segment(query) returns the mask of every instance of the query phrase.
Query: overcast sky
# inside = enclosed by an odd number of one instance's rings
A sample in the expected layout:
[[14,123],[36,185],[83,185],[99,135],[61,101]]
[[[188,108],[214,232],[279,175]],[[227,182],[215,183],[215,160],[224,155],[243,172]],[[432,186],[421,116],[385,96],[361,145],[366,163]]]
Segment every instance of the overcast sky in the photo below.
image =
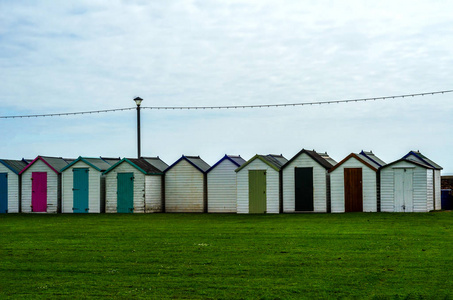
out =
[[[453,89],[453,1],[142,1],[28,1],[0,0],[0,116],[97,110],[136,106],[132,99],[138,96],[144,99],[142,106],[245,105],[321,101],[406,94]],[[225,154],[239,154],[247,160],[255,154],[281,153],[289,159],[303,148],[326,152],[338,162],[351,152],[370,150],[386,162],[397,160],[411,150],[418,150],[445,168],[442,174],[453,173],[453,93],[440,95],[368,102],[265,109],[182,111],[142,110],[142,156],[158,156],[170,165],[182,155],[198,155],[212,165]],[[64,117],[21,119],[0,119],[1,139],[0,158],[33,158],[39,155],[71,157],[85,156],[136,157],[136,110],[120,112]]]

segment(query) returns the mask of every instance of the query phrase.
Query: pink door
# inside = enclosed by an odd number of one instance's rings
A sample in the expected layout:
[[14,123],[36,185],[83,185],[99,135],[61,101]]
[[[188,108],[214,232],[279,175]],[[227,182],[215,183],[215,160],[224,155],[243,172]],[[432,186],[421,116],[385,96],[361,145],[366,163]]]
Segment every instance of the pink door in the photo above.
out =
[[47,172],[33,172],[32,175],[32,212],[47,212]]

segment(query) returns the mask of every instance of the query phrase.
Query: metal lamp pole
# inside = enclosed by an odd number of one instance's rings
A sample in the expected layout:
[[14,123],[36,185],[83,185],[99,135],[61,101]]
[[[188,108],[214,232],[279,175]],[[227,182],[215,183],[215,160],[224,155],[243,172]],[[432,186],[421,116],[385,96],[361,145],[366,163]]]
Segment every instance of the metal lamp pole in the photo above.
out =
[[141,149],[140,130],[140,106],[143,99],[139,97],[136,97],[134,100],[137,106],[137,149],[138,151],[137,158],[140,158],[141,156]]

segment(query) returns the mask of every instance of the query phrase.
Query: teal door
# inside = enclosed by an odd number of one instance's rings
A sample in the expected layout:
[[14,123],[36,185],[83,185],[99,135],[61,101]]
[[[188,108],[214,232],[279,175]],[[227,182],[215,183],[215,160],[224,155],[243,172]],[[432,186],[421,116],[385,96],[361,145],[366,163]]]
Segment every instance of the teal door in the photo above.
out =
[[133,213],[134,208],[133,203],[134,173],[118,173],[117,180],[117,213]]
[[88,168],[74,168],[73,171],[73,213],[88,213],[89,209],[89,176],[89,172]]
[[8,182],[7,178],[8,174],[6,173],[0,173],[0,213],[7,213],[8,211]]

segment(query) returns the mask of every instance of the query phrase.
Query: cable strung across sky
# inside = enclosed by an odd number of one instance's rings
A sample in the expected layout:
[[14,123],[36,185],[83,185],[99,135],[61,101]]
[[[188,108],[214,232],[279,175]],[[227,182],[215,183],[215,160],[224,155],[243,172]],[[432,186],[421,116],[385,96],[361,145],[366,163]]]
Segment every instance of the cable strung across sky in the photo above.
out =
[[[453,92],[453,90],[442,90],[444,91],[427,92],[421,93],[387,96],[351,99],[332,100],[313,102],[287,103],[277,104],[240,105],[220,106],[168,106],[146,107],[141,107],[141,109],[166,110],[195,110],[218,109],[236,109],[259,108],[285,107],[294,106],[318,105],[331,104],[335,104],[355,102],[361,102],[381,100],[392,99],[415,97],[430,95],[449,93]],[[78,112],[60,113],[39,114],[29,115],[0,116],[0,119],[27,118],[50,117],[77,115],[123,111],[137,109],[134,107],[129,108],[123,108],[102,110]]]

